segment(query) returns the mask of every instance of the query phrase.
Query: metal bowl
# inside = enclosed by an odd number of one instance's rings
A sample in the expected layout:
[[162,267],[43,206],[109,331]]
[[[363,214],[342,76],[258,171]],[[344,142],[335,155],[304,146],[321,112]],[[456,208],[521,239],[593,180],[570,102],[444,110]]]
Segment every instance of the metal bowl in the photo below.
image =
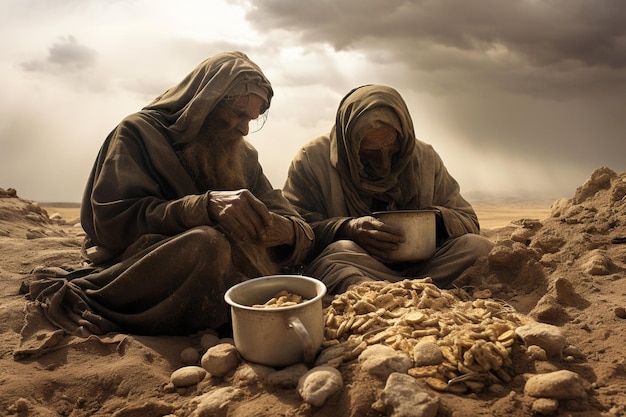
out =
[[389,254],[389,260],[393,262],[403,262],[424,260],[430,258],[434,253],[436,249],[436,210],[400,210],[396,211],[386,211],[374,212],[372,215],[384,223],[390,225],[400,228],[404,232],[406,240],[401,244],[397,250]]

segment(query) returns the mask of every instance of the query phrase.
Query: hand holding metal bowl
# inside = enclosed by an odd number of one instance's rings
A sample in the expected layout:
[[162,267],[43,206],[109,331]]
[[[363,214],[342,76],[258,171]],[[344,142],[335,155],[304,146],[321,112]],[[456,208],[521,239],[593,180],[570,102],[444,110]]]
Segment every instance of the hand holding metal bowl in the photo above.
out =
[[383,211],[371,213],[372,215],[384,223],[390,225],[400,228],[404,233],[406,242],[400,243],[398,249],[388,254],[388,260],[394,262],[403,262],[424,260],[430,258],[434,253],[436,249],[436,210],[399,210],[397,211]]

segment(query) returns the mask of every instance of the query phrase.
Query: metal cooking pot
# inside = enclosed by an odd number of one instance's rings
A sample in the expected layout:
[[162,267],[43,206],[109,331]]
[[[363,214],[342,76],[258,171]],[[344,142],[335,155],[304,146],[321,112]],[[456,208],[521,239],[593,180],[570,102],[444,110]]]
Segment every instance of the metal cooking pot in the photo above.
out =
[[[273,367],[281,367],[303,362],[313,362],[323,340],[324,325],[323,321],[322,298],[326,293],[326,287],[320,280],[299,275],[275,275],[251,279],[233,286],[225,294],[224,299],[231,307],[233,334],[235,345],[242,357],[249,361]],[[293,306],[270,308],[260,308],[251,306],[264,304],[282,290],[300,295],[307,300]]]
[[386,211],[374,212],[372,215],[384,223],[397,227],[404,231],[406,241],[401,244],[397,250],[389,254],[389,260],[395,262],[418,261],[430,258],[434,253],[436,249],[436,210],[400,210],[396,211]]

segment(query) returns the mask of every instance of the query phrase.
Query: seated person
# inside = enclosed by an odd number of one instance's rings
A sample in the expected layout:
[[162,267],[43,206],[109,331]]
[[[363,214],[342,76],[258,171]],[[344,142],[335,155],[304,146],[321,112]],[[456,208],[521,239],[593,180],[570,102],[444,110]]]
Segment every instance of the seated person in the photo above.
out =
[[[315,243],[311,261],[303,273],[323,281],[331,293],[341,293],[351,285],[370,280],[387,280],[392,282],[408,278],[431,277],[434,283],[442,288],[447,287],[481,256],[488,254],[494,244],[479,234],[479,223],[473,208],[461,195],[458,183],[449,173],[432,146],[416,139],[409,110],[399,93],[390,87],[378,85],[367,85],[352,90],[341,100],[331,132],[306,144],[293,159],[282,191],[315,231]],[[376,219],[371,213],[377,211],[431,209],[437,210],[437,249],[432,257],[424,261],[395,263],[389,261],[389,255],[404,239],[402,232]]]
[[48,319],[71,334],[101,334],[116,330],[138,334],[189,334],[203,329],[227,327],[230,310],[223,297],[228,288],[249,278],[275,273],[302,263],[313,244],[313,231],[277,189],[273,189],[259,164],[257,151],[244,138],[249,132],[249,123],[261,117],[269,107],[273,92],[272,87],[257,65],[240,52],[218,54],[204,61],[178,84],[166,91],[143,109],[126,117],[107,137],[95,162],[85,190],[81,208],[81,222],[86,234],[84,252],[91,266],[57,277],[39,277],[30,284],[29,297],[40,302]]

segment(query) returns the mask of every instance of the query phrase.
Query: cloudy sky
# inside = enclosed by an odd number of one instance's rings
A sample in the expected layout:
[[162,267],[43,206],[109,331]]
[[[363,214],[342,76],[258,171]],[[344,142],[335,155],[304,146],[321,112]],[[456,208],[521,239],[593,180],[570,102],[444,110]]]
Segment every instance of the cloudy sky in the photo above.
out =
[[604,165],[618,172],[626,171],[626,3],[621,0],[234,0],[58,0],[3,0],[0,4],[0,31],[3,52],[0,58],[0,79],[4,80],[0,97],[0,188],[16,188],[20,197],[43,202],[78,202],[96,154],[105,137],[125,115],[135,112],[182,78],[204,59],[223,50],[241,50],[259,64],[274,86],[275,95],[265,127],[248,137],[259,151],[264,170],[276,188],[282,187],[290,160],[303,143],[330,130],[339,100],[350,88],[369,83],[387,84],[398,89],[410,106],[418,138],[434,146],[464,191],[502,192],[522,196],[570,197],[595,169]]

